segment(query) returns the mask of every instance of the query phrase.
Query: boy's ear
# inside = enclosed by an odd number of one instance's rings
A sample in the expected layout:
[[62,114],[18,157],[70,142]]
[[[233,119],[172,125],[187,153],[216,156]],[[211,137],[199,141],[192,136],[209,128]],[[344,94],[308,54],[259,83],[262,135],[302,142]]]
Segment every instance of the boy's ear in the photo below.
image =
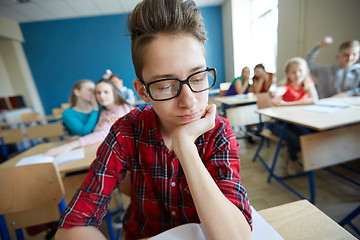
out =
[[340,55],[339,52],[336,56],[336,60],[340,60]]
[[144,102],[148,103],[150,102],[150,98],[147,94],[145,87],[141,81],[137,79],[134,79],[133,82],[134,88],[138,95]]

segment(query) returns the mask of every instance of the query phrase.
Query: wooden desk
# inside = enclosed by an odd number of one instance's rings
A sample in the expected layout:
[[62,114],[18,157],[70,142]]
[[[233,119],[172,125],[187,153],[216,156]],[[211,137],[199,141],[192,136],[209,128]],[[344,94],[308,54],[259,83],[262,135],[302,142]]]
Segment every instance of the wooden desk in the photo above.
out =
[[356,239],[356,238],[312,204],[306,200],[301,200],[258,211],[259,214],[281,235],[284,239],[321,240],[345,240]]
[[[360,157],[360,123],[360,107],[357,103],[360,97],[350,97],[348,98],[333,98],[320,100],[318,104],[323,104],[331,102],[338,104],[346,103],[349,105],[344,108],[338,108],[336,111],[327,113],[321,112],[309,111],[307,106],[275,107],[258,110],[256,112],[262,115],[284,121],[283,128],[284,133],[287,123],[291,123],[319,131],[319,132],[303,135],[300,137],[300,141],[302,153],[302,159],[303,167],[309,176],[310,188],[310,201],[315,202],[315,187],[314,183],[313,170],[328,167],[356,159]],[[283,136],[280,136],[276,152],[270,168],[268,168],[270,174],[268,181],[273,177],[299,197],[305,198],[281,180],[283,179],[277,176],[273,173],[276,163],[279,148],[280,149]],[[255,154],[254,159],[258,156]]]
[[321,132],[304,135],[300,137],[304,168],[305,171],[317,169],[334,165],[358,158],[360,157],[360,137],[360,105],[355,104],[360,97],[352,97],[340,99],[335,98],[327,99],[323,99],[318,102],[323,103],[331,102],[340,103],[350,103],[348,107],[342,108],[330,113],[315,112],[307,110],[308,106],[275,107],[258,110],[256,112],[262,115],[316,130]]
[[[356,238],[325,214],[322,212],[315,206],[306,200],[301,200],[293,202],[258,211],[258,213],[283,239],[288,240],[292,239],[297,240],[299,239],[304,240],[355,240]],[[255,236],[256,239],[271,239],[264,235],[264,233],[260,230]],[[153,238],[145,238],[141,240],[152,239]]]
[[[315,130],[320,131],[353,124],[360,122],[360,106],[355,104],[349,104],[349,106],[330,113],[325,113],[306,110],[308,106],[300,106],[278,107],[267,108],[258,110],[256,112],[262,115],[288,122],[307,127]],[[321,99],[318,103],[333,102],[344,102],[348,103],[358,98],[357,97],[353,99],[352,98],[344,99]]]
[[253,94],[249,93],[250,94],[242,94],[230,96],[216,97],[215,96],[214,100],[226,105],[230,106],[241,105],[251,104],[256,103],[257,99],[257,96]]
[[41,123],[42,125],[45,121],[46,123],[50,121],[52,122],[55,121],[60,121],[62,118],[62,116],[56,115],[58,116],[52,115],[49,115],[45,116],[39,116],[39,118],[35,120],[31,121],[25,121],[27,122],[21,121],[9,122],[1,123],[0,126],[2,128],[20,127],[21,127],[24,125],[30,124],[34,123],[39,124]]
[[[88,169],[90,165],[95,158],[97,150],[99,146],[99,143],[91,145],[84,148],[85,152],[85,158],[73,161],[60,165],[59,168],[61,174],[84,170]],[[43,153],[52,148],[61,144],[64,144],[64,142],[51,142],[49,143],[45,143],[39,144],[29,149],[24,152],[17,155],[1,164],[0,163],[0,168],[3,168],[13,166],[22,158]]]

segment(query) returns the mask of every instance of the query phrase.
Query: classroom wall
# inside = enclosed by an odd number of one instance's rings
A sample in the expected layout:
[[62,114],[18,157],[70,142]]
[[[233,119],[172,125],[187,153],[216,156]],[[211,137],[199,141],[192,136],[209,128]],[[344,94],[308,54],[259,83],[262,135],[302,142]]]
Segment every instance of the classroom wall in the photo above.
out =
[[18,23],[0,16],[0,87],[1,85],[0,94],[1,97],[7,97],[15,95],[23,95],[26,105],[32,107],[34,111],[35,111],[42,115],[45,113],[40,99],[27,61],[24,52],[22,45],[23,40],[23,36]]
[[[133,89],[132,81],[135,77],[131,58],[130,39],[127,30],[127,14],[105,16],[26,23],[20,24],[25,41],[23,45],[38,91],[46,113],[50,114],[52,108],[59,107],[61,103],[67,102],[73,84],[80,79],[90,79],[96,82],[104,74],[106,69],[109,68],[123,79],[126,86]],[[200,9],[204,18],[206,29],[208,33],[208,40],[205,45],[207,53],[207,64],[212,67],[216,67],[218,79],[216,87],[218,87],[220,81],[224,81],[224,62],[221,10],[221,6],[209,7]]]
[[1,37],[14,40],[19,42],[23,42],[24,40],[21,30],[18,23],[14,21],[4,17],[0,16],[0,37]]
[[329,35],[334,38],[334,43],[323,49],[316,60],[317,63],[326,64],[337,64],[335,57],[337,53],[339,45],[343,42],[352,39],[360,40],[360,27],[359,29],[360,16],[359,12],[360,6],[360,0],[345,0],[341,1],[335,0],[279,0],[279,14],[278,37],[278,48],[277,67],[278,81],[284,77],[283,68],[284,62],[289,58],[296,56],[304,57],[309,50],[320,40],[324,37]]
[[234,62],[234,49],[233,28],[233,23],[232,8],[233,0],[226,0],[222,5],[222,10],[223,32],[223,46],[224,52],[225,74],[225,78],[228,82],[232,80],[234,76],[235,69]]
[[[14,91],[12,86],[10,80],[5,64],[4,58],[1,53],[0,56],[0,82],[1,86],[0,91],[0,95],[1,97],[10,96],[14,95]],[[0,41],[0,46],[1,44],[1,39]]]

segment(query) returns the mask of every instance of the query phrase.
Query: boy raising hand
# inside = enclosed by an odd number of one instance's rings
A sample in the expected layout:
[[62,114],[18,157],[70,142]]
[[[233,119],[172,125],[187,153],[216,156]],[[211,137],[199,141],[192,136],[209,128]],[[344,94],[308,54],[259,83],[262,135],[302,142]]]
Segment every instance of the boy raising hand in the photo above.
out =
[[335,97],[360,96],[360,63],[356,63],[359,60],[360,44],[358,40],[346,41],[339,46],[339,51],[336,57],[340,65],[319,65],[314,62],[316,57],[320,53],[320,49],[327,46],[332,43],[332,37],[326,37],[313,48],[310,51],[305,57],[310,69],[311,74],[318,78],[317,85],[319,96],[320,98]]

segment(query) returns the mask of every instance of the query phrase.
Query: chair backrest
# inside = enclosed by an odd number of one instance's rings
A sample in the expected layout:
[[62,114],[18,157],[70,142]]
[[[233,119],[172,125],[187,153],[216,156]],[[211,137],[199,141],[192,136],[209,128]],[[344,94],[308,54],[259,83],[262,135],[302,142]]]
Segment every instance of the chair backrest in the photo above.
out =
[[71,106],[70,103],[62,103],[61,106],[62,109],[64,110],[70,107]]
[[268,108],[270,107],[274,107],[274,104],[273,106],[271,99],[272,101],[272,99],[269,93],[267,92],[265,93],[261,93],[257,94],[257,103],[258,109]]
[[219,96],[225,96],[225,95],[227,91],[230,87],[231,86],[231,82],[223,82],[225,83],[220,83],[220,89]]
[[[5,215],[5,219],[9,228],[15,229],[24,227],[56,220],[59,216],[58,205],[65,196],[65,192],[62,180],[57,166],[52,163],[44,163],[38,164],[14,167],[2,168],[0,170],[0,214]],[[41,211],[41,209],[54,209],[53,213],[49,210],[45,211]]]
[[40,138],[51,138],[60,137],[64,135],[64,128],[62,123],[60,122],[54,122],[56,123],[51,123],[33,126],[27,127],[26,129],[27,139],[32,140]]
[[53,108],[52,111],[52,115],[56,117],[61,117],[62,115],[62,113],[64,109],[62,108]]
[[39,121],[40,119],[40,117],[38,113],[34,112],[29,112],[31,113],[24,113],[20,115],[20,118],[21,122],[26,123],[30,122]]
[[5,144],[12,144],[17,143],[23,141],[23,136],[22,129],[18,128],[19,129],[8,129],[4,130],[0,129],[0,137],[3,138]]
[[248,125],[255,124],[259,123],[259,115],[254,111],[257,110],[257,105],[253,104],[252,105],[242,106],[230,108],[226,109],[226,118],[230,121],[230,125],[233,127]]

